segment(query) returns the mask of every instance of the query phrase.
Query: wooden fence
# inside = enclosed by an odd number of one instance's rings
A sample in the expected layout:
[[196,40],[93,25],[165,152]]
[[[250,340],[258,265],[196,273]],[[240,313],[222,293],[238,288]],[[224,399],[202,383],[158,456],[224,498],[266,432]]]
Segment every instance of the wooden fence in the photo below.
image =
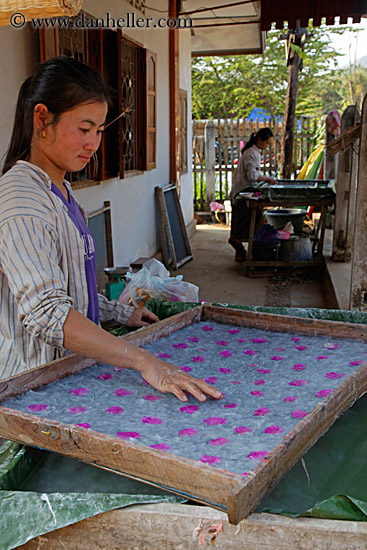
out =
[[[215,200],[223,201],[228,198],[232,185],[232,177],[241,153],[242,146],[249,140],[251,134],[264,126],[263,122],[244,119],[219,119],[214,121],[194,120],[192,124],[193,152],[192,157],[194,189],[194,206],[196,211],[208,211],[210,201]],[[295,177],[313,149],[317,123],[314,117],[304,116],[300,118],[295,136],[294,147],[294,174]],[[265,124],[271,127],[274,137],[272,144],[264,153],[261,168],[263,174],[275,176],[279,167],[281,140],[281,124],[277,120],[275,125]]]

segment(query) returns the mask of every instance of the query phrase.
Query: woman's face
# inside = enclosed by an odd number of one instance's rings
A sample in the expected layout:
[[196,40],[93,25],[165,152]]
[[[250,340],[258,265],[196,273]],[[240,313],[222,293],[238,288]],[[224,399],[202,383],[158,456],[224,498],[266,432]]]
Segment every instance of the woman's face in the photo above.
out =
[[257,140],[256,145],[262,150],[264,150],[272,143],[273,139],[274,138],[270,137],[265,140],[263,140],[260,138]]
[[106,102],[94,102],[92,103],[83,103],[72,109],[61,114],[56,123],[48,125],[41,132],[41,138],[37,140],[38,156],[44,164],[44,169],[49,172],[64,173],[67,171],[73,172],[82,170],[90,160],[94,152],[97,151],[101,141],[101,136],[107,113],[108,108]]

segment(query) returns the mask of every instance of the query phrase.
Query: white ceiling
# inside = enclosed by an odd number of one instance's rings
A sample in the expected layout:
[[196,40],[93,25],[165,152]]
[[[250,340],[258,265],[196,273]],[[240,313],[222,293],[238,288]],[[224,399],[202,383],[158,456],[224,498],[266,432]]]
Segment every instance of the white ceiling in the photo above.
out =
[[[221,55],[228,55],[242,53],[261,53],[263,49],[263,35],[260,29],[260,1],[220,0],[181,0],[181,14],[183,18],[187,12],[193,20],[192,37],[192,56]],[[198,11],[204,8],[211,8],[206,11]],[[189,13],[194,11],[197,13]]]

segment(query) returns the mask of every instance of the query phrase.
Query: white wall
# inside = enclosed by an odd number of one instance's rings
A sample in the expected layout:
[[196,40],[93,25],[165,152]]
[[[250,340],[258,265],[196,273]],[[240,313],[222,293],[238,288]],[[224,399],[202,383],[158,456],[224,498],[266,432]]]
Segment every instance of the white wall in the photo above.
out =
[[[105,181],[96,186],[76,191],[77,200],[90,212],[102,207],[104,201],[111,201],[112,228],[115,265],[126,266],[140,257],[150,257],[158,250],[158,233],[154,189],[157,185],[162,186],[169,183],[169,71],[168,30],[159,28],[141,29],[122,29],[123,34],[156,53],[157,57],[157,168],[120,180],[116,179]],[[38,33],[31,30],[15,30],[10,27],[1,27],[0,32],[0,50],[7,53],[0,58],[0,94],[1,99],[0,120],[0,152],[1,156],[5,153],[10,136],[16,96],[21,82],[31,74],[38,60]],[[126,13],[134,11],[131,5],[120,0],[85,0],[83,6],[84,11],[95,17],[104,17],[107,12],[114,18],[125,17]],[[180,87],[187,90],[191,102],[190,73],[190,31],[180,31],[180,48],[182,57],[180,63]],[[181,201],[186,225],[193,219],[191,176],[191,166],[189,161],[189,174],[183,176],[181,182],[182,197]],[[149,4],[157,10],[168,10],[168,0],[155,0]],[[155,18],[168,16],[168,12],[164,13],[147,9],[145,16]],[[188,158],[191,159],[191,124],[189,124],[189,149]],[[191,112],[187,119],[191,122]]]
[[0,27],[0,51],[3,53],[0,56],[0,119],[0,164],[2,167],[3,162],[11,135],[18,91],[24,80],[33,73],[33,70],[39,60],[39,56],[38,35],[28,27],[16,30],[7,25],[6,27]]
[[187,91],[188,112],[187,115],[187,147],[188,173],[181,176],[180,182],[181,184],[181,204],[186,225],[193,219],[194,212],[193,205],[193,189],[192,166],[191,160],[192,156],[192,126],[191,121],[192,117],[191,108],[191,32],[188,30],[179,30],[179,37],[180,65],[179,84],[180,88]]

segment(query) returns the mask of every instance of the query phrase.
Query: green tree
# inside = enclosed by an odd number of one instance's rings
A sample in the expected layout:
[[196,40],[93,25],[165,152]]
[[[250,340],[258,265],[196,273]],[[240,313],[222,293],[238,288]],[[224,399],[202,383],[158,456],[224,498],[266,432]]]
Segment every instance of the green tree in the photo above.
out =
[[[253,107],[265,108],[273,117],[283,115],[287,85],[287,72],[285,49],[285,40],[279,40],[280,32],[273,30],[268,33],[264,55],[240,55],[236,56],[195,58],[192,63],[192,92],[193,102],[192,107],[193,117],[197,119],[205,119],[217,117],[246,117]],[[310,34],[303,51],[299,51],[303,61],[303,68],[299,76],[299,86],[297,108],[297,116],[306,114],[319,116],[333,109],[343,110],[348,104],[358,101],[366,88],[367,69],[362,67],[354,67],[342,70],[338,68],[338,54],[332,45],[331,36],[335,33],[342,34],[351,27],[322,27],[309,29]]]

